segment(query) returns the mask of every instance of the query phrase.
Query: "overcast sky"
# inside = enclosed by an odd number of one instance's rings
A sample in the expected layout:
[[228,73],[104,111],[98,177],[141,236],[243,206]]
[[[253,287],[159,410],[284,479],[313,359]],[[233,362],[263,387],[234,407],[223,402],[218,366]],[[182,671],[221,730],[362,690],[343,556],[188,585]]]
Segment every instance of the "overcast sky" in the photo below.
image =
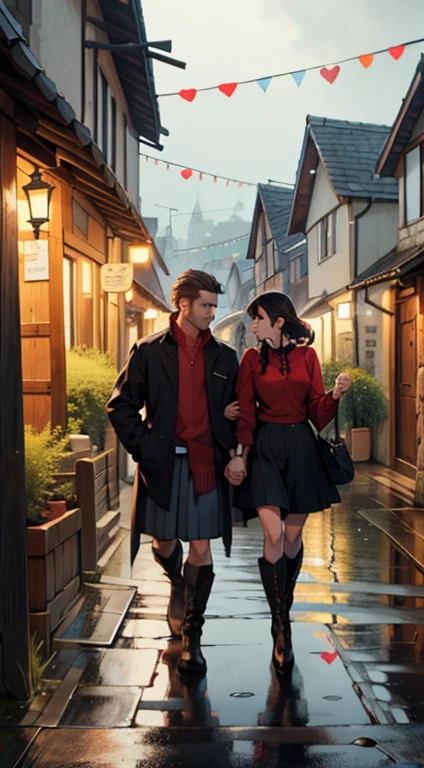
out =
[[[259,77],[334,61],[402,43],[424,35],[424,0],[256,0],[141,0],[149,39],[173,39],[173,56],[187,62],[186,72],[161,64],[154,64],[157,94],[188,88],[196,88]],[[170,132],[169,138],[164,137],[163,153],[147,152],[161,158],[214,173],[255,182],[266,182],[270,179],[294,182],[307,114],[391,125],[415,71],[424,43],[407,48],[400,61],[394,61],[387,53],[377,56],[369,69],[364,69],[358,61],[342,64],[340,74],[333,86],[325,82],[318,72],[308,72],[299,89],[291,77],[275,79],[264,94],[256,83],[239,87],[230,99],[216,91],[202,93],[190,104],[177,97],[159,98],[162,123]],[[244,202],[246,219],[250,215],[255,188],[226,187],[223,181],[215,185],[211,179],[183,181],[177,170],[142,162],[141,189],[144,216],[163,216],[156,203],[177,208],[181,214],[191,210],[198,195],[203,209],[231,208],[238,200]],[[173,219],[177,234],[182,237],[188,217],[180,216]]]

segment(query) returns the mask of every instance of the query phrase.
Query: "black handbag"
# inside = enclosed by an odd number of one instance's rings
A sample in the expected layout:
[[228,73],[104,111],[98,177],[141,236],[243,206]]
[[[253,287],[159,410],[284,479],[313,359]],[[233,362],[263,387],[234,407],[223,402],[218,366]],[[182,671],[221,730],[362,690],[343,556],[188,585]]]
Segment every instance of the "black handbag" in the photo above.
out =
[[339,428],[339,417],[337,412],[335,418],[335,435],[334,439],[324,438],[318,432],[317,437],[317,441],[321,456],[330,481],[333,485],[340,485],[348,483],[353,480],[355,472],[353,463],[344,440],[341,438]]

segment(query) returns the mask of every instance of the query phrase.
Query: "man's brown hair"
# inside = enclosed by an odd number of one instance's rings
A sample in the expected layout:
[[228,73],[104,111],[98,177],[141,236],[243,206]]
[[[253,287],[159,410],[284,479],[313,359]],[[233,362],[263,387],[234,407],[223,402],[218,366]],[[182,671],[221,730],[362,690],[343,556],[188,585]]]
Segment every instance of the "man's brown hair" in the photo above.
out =
[[215,277],[203,271],[199,270],[188,269],[178,276],[172,288],[171,295],[171,299],[176,309],[179,309],[181,299],[186,298],[191,303],[199,297],[201,290],[216,294],[223,294],[224,290],[221,284],[217,281]]

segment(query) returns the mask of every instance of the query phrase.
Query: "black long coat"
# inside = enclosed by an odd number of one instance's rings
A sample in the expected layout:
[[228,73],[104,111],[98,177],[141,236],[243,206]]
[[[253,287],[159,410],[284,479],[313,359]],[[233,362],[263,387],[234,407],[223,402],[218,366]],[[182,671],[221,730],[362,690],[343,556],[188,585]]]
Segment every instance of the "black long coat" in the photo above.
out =
[[[122,444],[138,465],[135,477],[131,526],[131,563],[135,559],[139,546],[139,537],[143,530],[144,500],[146,491],[161,508],[168,509],[170,501],[175,454],[175,441],[178,400],[179,367],[178,362],[178,346],[169,330],[140,340],[134,345],[123,368],[118,376],[112,396],[107,407],[109,418]],[[212,336],[203,349],[210,419],[212,431],[216,474],[221,477],[229,458],[229,450],[234,440],[234,423],[224,417],[225,406],[235,399],[235,386],[238,369],[237,355],[231,347]],[[224,479],[224,527],[223,540],[228,555],[231,544],[231,515],[230,492],[228,484]],[[146,420],[141,419],[140,410],[146,406]]]

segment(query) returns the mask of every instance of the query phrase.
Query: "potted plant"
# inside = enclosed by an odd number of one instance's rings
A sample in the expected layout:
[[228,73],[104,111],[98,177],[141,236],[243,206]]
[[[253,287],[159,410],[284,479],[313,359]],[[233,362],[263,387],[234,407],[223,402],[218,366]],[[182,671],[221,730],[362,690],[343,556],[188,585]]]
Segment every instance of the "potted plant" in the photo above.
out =
[[27,523],[31,525],[44,523],[46,518],[46,508],[48,500],[54,496],[56,483],[54,475],[59,472],[62,459],[65,455],[68,438],[61,435],[60,430],[56,429],[52,432],[48,424],[40,433],[30,425],[26,425],[24,434],[25,442],[25,486]]
[[74,486],[72,482],[59,484],[52,492],[50,492],[46,502],[47,510],[47,516],[49,520],[56,519],[67,512],[70,509],[74,509],[77,505],[74,490]]

